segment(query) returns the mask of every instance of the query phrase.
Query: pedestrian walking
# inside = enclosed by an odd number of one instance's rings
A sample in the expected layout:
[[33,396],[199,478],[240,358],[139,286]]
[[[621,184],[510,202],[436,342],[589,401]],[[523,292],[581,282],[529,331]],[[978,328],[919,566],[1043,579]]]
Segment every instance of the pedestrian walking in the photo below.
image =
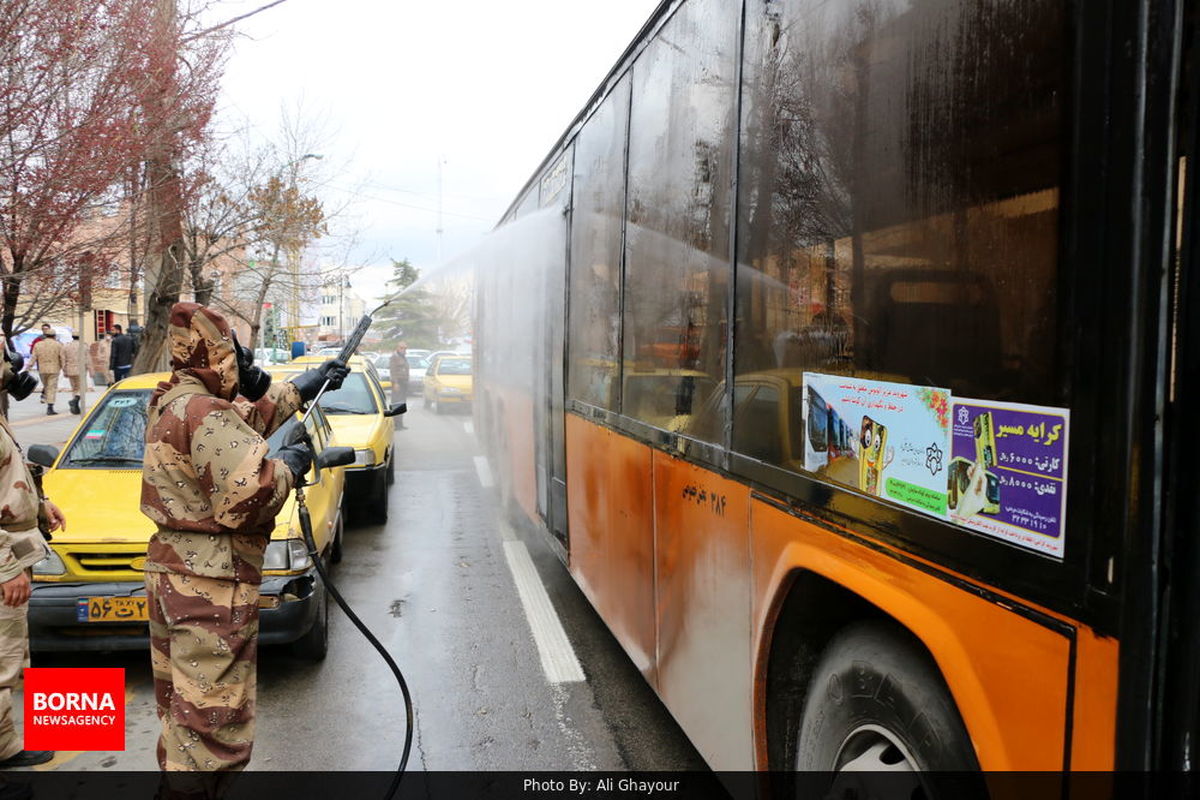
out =
[[[400,341],[391,355],[389,361],[389,370],[391,386],[391,398],[393,404],[406,401],[409,392],[410,372],[410,366],[406,356],[407,346],[405,341]],[[398,418],[398,426],[401,430],[406,428],[403,415]]]
[[53,329],[49,324],[43,323],[41,327],[42,333],[32,341],[30,345],[31,349],[44,339],[49,331]]
[[73,397],[69,402],[70,413],[77,415],[82,414],[80,405],[83,383],[86,377],[83,373],[83,366],[80,351],[80,338],[78,334],[73,334],[71,343],[65,346],[62,353],[62,372],[69,380]]
[[34,367],[38,372],[42,382],[42,398],[46,405],[46,415],[53,415],[57,414],[54,407],[58,389],[58,384],[63,365],[63,345],[58,342],[56,332],[52,329],[45,331],[45,336],[32,348],[32,356],[34,363]]
[[[2,597],[0,604],[0,769],[32,766],[49,761],[55,753],[49,751],[25,751],[13,719],[13,693],[19,687],[23,669],[30,665],[27,620],[33,566],[49,554],[38,524],[40,514],[46,520],[48,532],[65,528],[65,520],[61,511],[40,493],[6,420],[0,416],[0,590]],[[6,347],[0,372],[0,385],[18,400],[25,399],[35,386],[32,376],[19,374],[24,359]]]
[[110,342],[107,334],[103,334],[98,341],[89,344],[89,370],[96,385],[107,385],[111,383],[110,358]]
[[136,344],[131,336],[125,334],[120,323],[113,326],[114,333],[110,346],[110,368],[114,374],[114,381],[122,380],[130,374],[137,349]]
[[243,770],[250,759],[254,738],[259,589],[265,548],[275,525],[275,515],[313,463],[313,451],[306,440],[284,446],[270,459],[265,439],[317,395],[326,379],[336,391],[349,369],[334,359],[287,382],[271,384],[270,376],[253,365],[253,353],[237,346],[227,321],[215,310],[193,303],[177,303],[171,310],[168,333],[173,372],[152,394],[147,418],[141,509],[158,527],[149,544],[144,572],[149,608],[150,650],[161,733],[157,748],[158,763],[164,771],[222,772]]

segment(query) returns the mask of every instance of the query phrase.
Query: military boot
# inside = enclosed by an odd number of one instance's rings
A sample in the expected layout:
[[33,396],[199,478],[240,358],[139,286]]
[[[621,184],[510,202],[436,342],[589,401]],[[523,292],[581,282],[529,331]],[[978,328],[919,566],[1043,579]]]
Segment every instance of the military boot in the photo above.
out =
[[52,403],[47,403],[47,415],[55,415],[57,414]]
[[81,415],[80,400],[80,396],[77,395],[69,401],[69,407],[72,414],[77,415]]

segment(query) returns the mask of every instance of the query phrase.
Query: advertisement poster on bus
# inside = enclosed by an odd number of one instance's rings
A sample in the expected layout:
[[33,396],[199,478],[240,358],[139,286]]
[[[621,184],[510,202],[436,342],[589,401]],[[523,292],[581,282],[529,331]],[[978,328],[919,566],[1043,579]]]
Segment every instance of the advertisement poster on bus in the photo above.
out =
[[1065,409],[960,398],[954,398],[948,506],[952,523],[1062,559],[1064,552],[1069,411]]
[[805,372],[804,377],[805,404],[805,468],[859,490],[941,518],[946,519],[950,433],[950,392],[944,389]]

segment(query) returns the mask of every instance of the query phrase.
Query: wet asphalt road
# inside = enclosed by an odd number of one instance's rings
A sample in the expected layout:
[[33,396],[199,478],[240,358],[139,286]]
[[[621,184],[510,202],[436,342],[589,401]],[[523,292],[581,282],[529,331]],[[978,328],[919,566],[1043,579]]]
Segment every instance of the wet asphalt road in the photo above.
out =
[[[353,522],[346,531],[344,560],[332,574],[349,602],[392,653],[406,674],[416,705],[416,730],[410,770],[653,770],[704,769],[703,762],[600,621],[539,534],[516,532],[501,523],[494,489],[484,489],[472,457],[480,453],[467,414],[436,416],[413,402],[405,430],[396,432],[397,472],[389,497],[390,520],[384,527]],[[404,734],[401,695],[387,667],[339,610],[331,606],[330,654],[319,665],[299,662],[277,647],[260,652],[258,731],[251,770],[391,770],[399,760]],[[127,693],[127,750],[121,753],[63,753],[39,769],[153,770],[157,729],[147,654],[139,653],[34,655],[34,666],[125,666]],[[505,555],[504,537],[523,540],[585,674],[585,682],[552,683],[547,679]]]

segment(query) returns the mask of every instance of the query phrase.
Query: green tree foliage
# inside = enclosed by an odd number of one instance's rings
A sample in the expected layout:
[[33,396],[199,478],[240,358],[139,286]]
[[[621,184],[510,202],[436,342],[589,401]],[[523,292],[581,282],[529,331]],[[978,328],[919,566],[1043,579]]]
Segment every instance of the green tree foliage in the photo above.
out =
[[420,271],[406,259],[398,261],[393,259],[393,277],[388,283],[388,294],[406,290],[375,316],[374,323],[383,338],[383,346],[391,350],[400,341],[405,341],[412,348],[437,349],[442,345],[439,334],[438,310],[428,291],[418,287],[412,288],[420,279]]

